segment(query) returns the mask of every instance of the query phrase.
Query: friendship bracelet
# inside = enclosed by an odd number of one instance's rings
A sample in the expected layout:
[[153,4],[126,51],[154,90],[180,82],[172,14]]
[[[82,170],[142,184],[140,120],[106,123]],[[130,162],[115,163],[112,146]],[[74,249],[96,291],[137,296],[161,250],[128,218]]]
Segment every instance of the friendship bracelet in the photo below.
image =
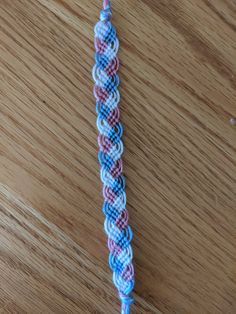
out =
[[128,212],[126,208],[126,203],[125,180],[123,173],[122,155],[123,151],[123,143],[121,139],[123,131],[123,127],[119,120],[120,116],[119,104],[120,98],[120,94],[118,89],[119,81],[119,77],[117,73],[119,66],[119,61],[117,55],[119,44],[115,28],[111,22],[111,4],[109,0],[103,0],[103,9],[100,14],[100,20],[95,26],[95,64],[93,68],[93,78],[95,82],[94,91],[94,95],[96,99],[97,127],[99,132],[98,139],[99,150],[98,157],[100,165],[100,175],[103,186],[103,193],[104,199],[103,210],[105,217],[104,228],[108,238],[109,258],[109,264],[113,274],[113,281],[118,291],[121,302],[121,314],[130,314],[130,306],[134,301],[131,293],[134,287],[134,268],[132,263],[133,253],[131,245],[132,231],[128,223]]

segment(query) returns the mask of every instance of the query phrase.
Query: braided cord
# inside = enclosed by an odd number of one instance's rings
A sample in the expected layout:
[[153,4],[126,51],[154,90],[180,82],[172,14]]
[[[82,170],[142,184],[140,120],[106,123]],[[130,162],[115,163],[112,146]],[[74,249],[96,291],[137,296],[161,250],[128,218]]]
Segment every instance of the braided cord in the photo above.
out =
[[98,158],[100,165],[100,175],[103,186],[103,194],[104,198],[103,211],[105,215],[105,219],[104,228],[108,238],[109,258],[109,265],[113,272],[113,281],[119,293],[122,305],[121,310],[121,314],[130,314],[130,305],[134,302],[131,293],[134,287],[134,270],[132,262],[133,254],[132,248],[130,243],[132,238],[132,231],[128,223],[128,212],[126,208],[126,203],[125,180],[123,173],[122,155],[123,151],[123,143],[121,139],[123,132],[123,127],[119,120],[120,116],[119,104],[120,96],[118,89],[119,81],[119,77],[117,73],[119,66],[119,61],[117,55],[119,44],[115,28],[110,21],[111,15],[111,5],[109,0],[104,0],[99,22],[95,26],[95,64],[93,68],[93,78],[95,82],[94,91],[94,95],[96,99],[97,126],[99,133],[98,140],[99,149]]

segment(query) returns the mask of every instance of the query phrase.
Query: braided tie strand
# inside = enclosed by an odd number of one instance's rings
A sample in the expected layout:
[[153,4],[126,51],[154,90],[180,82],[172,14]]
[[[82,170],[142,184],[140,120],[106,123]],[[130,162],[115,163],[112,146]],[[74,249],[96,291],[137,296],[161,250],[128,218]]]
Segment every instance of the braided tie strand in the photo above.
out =
[[110,0],[104,0],[103,3],[103,9],[100,14],[100,19],[101,21],[105,21],[110,20],[112,14],[111,9],[111,5]]
[[131,245],[132,231],[128,223],[128,212],[126,208],[126,203],[125,180],[123,173],[123,164],[121,159],[123,151],[123,143],[121,139],[123,132],[123,128],[120,122],[120,112],[119,108],[120,94],[118,89],[119,83],[119,77],[117,74],[119,66],[119,61],[117,55],[119,44],[115,28],[111,22],[111,5],[109,0],[104,0],[99,22],[95,26],[95,64],[93,68],[93,78],[95,82],[94,89],[94,95],[96,99],[97,127],[99,132],[98,139],[99,150],[98,157],[100,165],[100,175],[103,186],[103,193],[104,199],[103,210],[105,217],[104,228],[108,238],[109,258],[109,263],[110,267],[113,272],[113,281],[118,291],[121,302],[121,314],[130,314],[130,305],[134,302],[131,293],[134,287],[134,268],[132,263],[133,253]]

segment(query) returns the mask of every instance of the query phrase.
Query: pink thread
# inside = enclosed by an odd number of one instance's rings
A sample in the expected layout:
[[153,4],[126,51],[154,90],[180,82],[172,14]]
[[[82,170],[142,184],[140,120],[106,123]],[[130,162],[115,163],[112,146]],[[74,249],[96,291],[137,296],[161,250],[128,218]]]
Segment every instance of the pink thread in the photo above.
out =
[[108,242],[108,247],[111,252],[116,256],[119,256],[117,255],[121,254],[122,250],[119,245],[114,242],[113,240],[109,239]]
[[104,0],[104,4],[103,5],[104,9],[108,9],[106,8],[110,7],[110,0]]
[[107,44],[103,41],[102,41],[98,38],[96,38],[95,41],[95,47],[98,53],[99,52],[101,54],[102,54],[106,51],[107,47]]
[[104,186],[103,189],[103,195],[105,200],[112,205],[112,203],[113,205],[116,198],[116,195],[115,194],[111,189],[110,187],[106,186]]
[[121,230],[125,229],[128,224],[128,218],[129,220],[128,212],[125,208],[120,214],[117,219],[115,223],[117,227]]
[[112,126],[111,127],[115,126],[119,121],[120,116],[120,112],[119,108],[115,107],[117,108],[113,109],[113,111],[111,111],[109,116],[107,118],[108,123]]
[[105,152],[104,153],[110,152],[109,151],[112,146],[112,141],[111,143],[110,139],[103,135],[99,134],[98,139],[98,143],[101,150]]
[[115,164],[113,164],[112,168],[110,170],[111,175],[115,178],[117,178],[122,174],[123,168],[123,164],[122,159],[118,159],[120,160],[117,160]]
[[127,265],[125,269],[122,271],[121,275],[123,279],[128,281],[131,280],[134,275],[134,270],[133,265]]
[[113,58],[115,59],[112,59],[105,69],[105,72],[110,76],[114,75],[118,71],[119,65],[119,61],[117,57]]

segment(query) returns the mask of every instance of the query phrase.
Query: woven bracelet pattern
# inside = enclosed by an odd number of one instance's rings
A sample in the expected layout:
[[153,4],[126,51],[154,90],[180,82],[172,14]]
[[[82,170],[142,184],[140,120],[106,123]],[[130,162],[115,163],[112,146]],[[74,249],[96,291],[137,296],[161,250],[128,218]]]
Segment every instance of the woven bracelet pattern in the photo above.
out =
[[109,265],[113,272],[113,281],[118,291],[122,304],[121,314],[126,314],[130,313],[130,306],[133,301],[131,294],[134,287],[134,270],[132,262],[133,252],[130,244],[132,237],[132,231],[128,223],[128,213],[126,206],[125,179],[122,172],[123,168],[122,162],[123,144],[121,139],[123,131],[123,127],[119,120],[120,116],[119,104],[120,96],[118,89],[119,81],[119,77],[117,73],[119,66],[119,62],[117,55],[119,44],[115,28],[110,21],[111,15],[111,10],[110,1],[104,0],[104,7],[100,15],[100,20],[95,26],[95,64],[93,68],[93,78],[95,82],[94,91],[94,95],[96,99],[97,127],[99,132],[98,139],[99,150],[98,157],[100,165],[100,175],[103,186],[103,194],[104,198],[103,211],[105,215],[104,229],[108,237],[109,259]]

